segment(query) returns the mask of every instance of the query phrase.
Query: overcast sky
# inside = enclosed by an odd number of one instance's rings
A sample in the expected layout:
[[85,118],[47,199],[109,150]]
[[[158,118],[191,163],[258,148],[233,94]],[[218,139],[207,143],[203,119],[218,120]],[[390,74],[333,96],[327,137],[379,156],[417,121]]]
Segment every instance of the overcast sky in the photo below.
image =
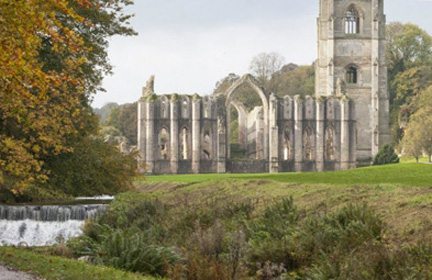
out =
[[[137,101],[141,95],[141,90],[150,75],[155,75],[155,89],[156,93],[211,94],[217,81],[231,73],[242,75],[248,72],[249,63],[254,56],[262,52],[277,52],[284,56],[286,61],[298,64],[311,64],[316,58],[316,19],[318,15],[318,0],[135,0],[135,5],[128,8],[129,12],[135,14],[132,25],[139,35],[132,37],[115,37],[110,41],[109,56],[114,67],[114,75],[105,78],[104,87],[108,92],[97,94],[94,99],[93,106],[100,107],[109,102],[128,103]],[[432,35],[432,0],[385,0],[385,9],[388,22],[396,21],[415,23]]]

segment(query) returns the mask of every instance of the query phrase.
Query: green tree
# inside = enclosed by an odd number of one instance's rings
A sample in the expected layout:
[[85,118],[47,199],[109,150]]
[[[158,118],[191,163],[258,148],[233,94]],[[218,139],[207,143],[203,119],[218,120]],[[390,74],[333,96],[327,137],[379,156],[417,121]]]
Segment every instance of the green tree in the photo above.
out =
[[111,112],[114,108],[116,108],[120,107],[117,103],[113,102],[105,104],[103,107],[100,108],[96,108],[93,110],[95,114],[99,116],[99,122],[102,123],[108,118]]
[[402,146],[407,154],[418,157],[421,150],[428,155],[430,163],[432,160],[432,129],[430,129],[432,126],[432,86],[431,86],[422,92],[419,97],[416,101],[416,105],[418,109],[411,117],[409,121],[408,126],[405,132],[404,137],[402,142]]
[[399,163],[399,158],[398,156],[391,145],[388,144],[383,146],[375,157],[374,161],[373,162],[374,165],[383,165],[388,164]]
[[137,145],[137,103],[131,104],[124,104],[117,108],[112,109],[109,116],[103,124],[105,126],[111,126],[116,128],[121,132],[123,136],[127,138],[130,145]]
[[91,196],[103,194],[107,194],[112,195],[128,189],[131,185],[132,178],[135,174],[136,166],[136,161],[133,155],[122,155],[117,147],[106,142],[101,138],[92,136],[88,136],[74,146],[73,152],[67,153],[63,153],[46,161],[46,169],[56,170],[49,178],[46,188],[56,190],[56,192],[72,196]]
[[5,0],[0,2],[0,97],[0,119],[2,123],[0,130],[0,187],[11,191],[16,194],[21,193],[32,184],[41,185],[58,172],[55,165],[45,164],[64,154],[73,154],[74,149],[80,146],[90,134],[98,132],[97,121],[90,106],[92,96],[100,87],[103,75],[112,72],[107,57],[106,48],[108,44],[108,38],[114,35],[130,35],[135,34],[126,21],[131,17],[124,14],[124,8],[133,2],[128,0],[48,0],[44,1],[28,0]]
[[428,33],[417,26],[412,24],[403,24],[397,22],[391,23],[387,26],[387,54],[388,74],[390,105],[390,118],[392,130],[392,143],[395,145],[400,142],[403,134],[403,129],[411,114],[415,113],[415,109],[412,104],[419,92],[431,85],[432,81],[431,77],[432,61],[432,38]]
[[387,25],[387,60],[389,76],[390,81],[392,81],[396,75],[410,68],[427,64],[432,63],[432,37],[425,31],[416,25],[412,24],[403,24],[399,22],[395,22]]
[[293,96],[298,95],[304,96],[309,95],[313,96],[315,89],[315,73],[313,65],[309,66],[299,66],[291,63],[282,67],[282,69],[273,74],[269,84],[271,89],[280,97],[287,95]]

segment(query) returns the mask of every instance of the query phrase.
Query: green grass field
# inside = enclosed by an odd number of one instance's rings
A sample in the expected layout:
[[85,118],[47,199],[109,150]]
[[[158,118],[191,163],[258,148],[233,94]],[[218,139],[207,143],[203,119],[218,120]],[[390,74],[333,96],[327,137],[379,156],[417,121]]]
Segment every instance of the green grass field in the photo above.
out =
[[399,164],[368,167],[342,171],[314,173],[289,173],[267,174],[208,174],[176,175],[149,176],[144,179],[148,182],[169,182],[194,183],[227,179],[267,180],[271,180],[279,182],[292,183],[319,184],[346,185],[371,185],[390,184],[400,186],[412,186],[425,187],[432,186],[432,165],[412,163],[403,163]]
[[156,279],[152,277],[146,277],[136,274],[102,266],[91,265],[80,261],[47,255],[33,252],[28,250],[5,247],[0,247],[0,262],[17,269],[23,271],[40,276],[47,280],[103,280],[145,280]]

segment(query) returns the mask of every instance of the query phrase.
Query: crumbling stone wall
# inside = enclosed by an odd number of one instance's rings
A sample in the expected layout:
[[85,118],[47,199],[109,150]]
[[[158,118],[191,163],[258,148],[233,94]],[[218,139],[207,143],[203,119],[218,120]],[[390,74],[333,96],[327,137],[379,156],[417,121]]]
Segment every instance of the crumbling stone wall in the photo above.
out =
[[[315,64],[316,82],[315,96],[303,98],[286,96],[281,99],[268,92],[249,73],[236,81],[226,92],[211,96],[187,95],[156,95],[154,91],[154,77],[149,78],[138,105],[138,147],[140,152],[139,169],[150,174],[185,173],[266,172],[314,171],[336,170],[354,168],[358,165],[369,165],[381,145],[389,142],[389,99],[387,89],[387,70],[385,58],[386,45],[383,0],[320,0],[320,12],[318,20],[318,58]],[[248,158],[243,160],[232,158],[230,154],[230,116],[229,112],[231,105],[237,110],[239,117],[239,143],[248,153]],[[235,99],[236,91],[246,85],[257,93],[262,102],[262,107],[258,107],[252,112],[246,112],[243,105]]]
[[[197,95],[159,95],[147,90],[139,102],[139,115],[138,128],[140,137],[139,142],[141,169],[149,174],[253,172],[321,171],[354,168],[356,164],[355,149],[355,119],[354,103],[345,96],[314,99],[310,97],[303,99],[297,96],[292,99],[288,96],[282,99],[266,92],[251,75],[245,75],[238,83],[251,83],[262,91],[267,103],[265,107],[269,108],[267,117],[258,117],[259,114],[264,114],[263,109],[258,107],[250,116],[256,120],[249,123],[255,127],[248,136],[247,143],[256,143],[257,153],[255,159],[236,160],[230,158],[227,115],[231,91],[223,95],[201,97]],[[268,135],[268,140],[264,142],[264,135]]]

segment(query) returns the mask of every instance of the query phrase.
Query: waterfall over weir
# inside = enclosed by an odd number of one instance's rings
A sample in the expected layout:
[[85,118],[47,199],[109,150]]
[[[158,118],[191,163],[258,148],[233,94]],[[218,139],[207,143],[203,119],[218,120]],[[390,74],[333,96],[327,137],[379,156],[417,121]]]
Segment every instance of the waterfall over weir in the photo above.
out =
[[109,206],[105,204],[95,204],[93,205],[55,205],[33,206],[16,206],[0,205],[0,245],[16,245],[43,246],[52,245],[78,236],[82,234],[82,230],[85,220],[94,218],[104,212]]

